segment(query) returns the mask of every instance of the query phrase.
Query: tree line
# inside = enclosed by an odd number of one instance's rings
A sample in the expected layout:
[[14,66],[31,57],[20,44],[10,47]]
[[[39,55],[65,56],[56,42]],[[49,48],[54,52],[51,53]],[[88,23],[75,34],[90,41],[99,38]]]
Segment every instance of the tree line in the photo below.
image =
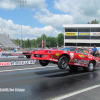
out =
[[91,20],[93,21],[86,23],[89,24],[99,24],[99,20],[98,22],[95,18],[95,20]]
[[[60,47],[64,45],[64,37],[63,33],[60,33],[60,35],[59,33],[57,37],[48,37],[44,34],[41,35],[41,37],[39,37],[36,39],[29,40],[31,39],[23,40],[22,38],[22,48],[41,48],[42,46],[42,39],[43,41],[43,48],[46,47],[58,47],[56,46]],[[16,39],[13,41],[16,41],[20,46],[20,39]]]
[[[55,38],[56,37],[48,37],[44,34],[41,35],[41,37],[39,37],[36,39],[31,39],[33,40],[28,39],[26,40],[22,40],[22,48],[41,48],[42,46],[42,39],[43,41],[43,47],[57,47],[58,46],[59,47],[64,46],[64,37],[63,33],[62,33],[58,34],[59,35]],[[86,23],[89,24],[99,24],[99,20],[98,22],[95,18],[95,20],[91,20],[93,21]],[[16,41],[20,46],[20,39],[16,39],[13,41]]]

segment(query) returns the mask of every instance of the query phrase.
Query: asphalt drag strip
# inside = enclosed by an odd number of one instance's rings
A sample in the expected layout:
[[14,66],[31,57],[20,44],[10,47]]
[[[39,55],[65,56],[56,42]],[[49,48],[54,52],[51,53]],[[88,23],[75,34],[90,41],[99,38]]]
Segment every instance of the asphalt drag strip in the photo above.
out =
[[[80,69],[78,71],[74,72],[69,70],[71,69],[68,68],[64,70],[60,70],[56,65],[49,64],[48,66],[44,67],[41,66],[37,64],[38,65],[27,65],[28,68],[27,68],[24,66],[19,66],[7,67],[10,68],[10,71],[8,71],[0,70],[4,72],[0,72],[0,100],[49,100],[53,99],[58,98],[58,100],[59,100],[59,97],[64,96],[68,94],[76,92],[80,90],[86,89],[86,88],[94,86],[100,84],[100,68],[98,68],[93,72],[84,72],[84,71]],[[66,99],[72,100],[69,98],[73,98],[74,97],[72,96]],[[81,97],[79,96],[81,95],[76,94],[78,95],[73,95],[76,96],[78,98],[77,96]],[[15,67],[19,67],[18,69]],[[85,98],[83,96],[83,98],[82,100]],[[90,100],[89,97],[88,100]],[[20,91],[17,90],[19,89]],[[97,89],[96,87],[95,89]],[[63,99],[65,99],[64,97]],[[77,100],[76,98],[75,100]]]
[[[100,67],[96,68],[94,72],[84,72],[81,67],[80,69],[79,67],[78,71],[72,71],[68,68],[62,70],[57,67],[57,65],[53,64],[49,64],[49,65],[44,67],[37,63],[38,64],[25,65],[7,66],[1,66],[0,69],[0,100],[53,100],[51,99],[60,100],[62,99],[67,100],[85,100],[83,99],[90,100],[99,100],[100,96],[99,94],[100,92],[100,86],[99,88],[100,80]],[[21,60],[13,59],[13,61],[24,61],[28,59],[24,58],[19,59]],[[8,59],[10,61],[12,61],[12,59]],[[5,60],[7,61],[7,59]],[[29,58],[28,60],[30,60]]]

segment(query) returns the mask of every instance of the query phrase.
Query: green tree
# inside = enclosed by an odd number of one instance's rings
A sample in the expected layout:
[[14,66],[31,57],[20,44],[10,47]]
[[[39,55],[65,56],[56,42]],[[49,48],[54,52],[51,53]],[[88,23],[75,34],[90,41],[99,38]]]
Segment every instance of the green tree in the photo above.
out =
[[58,46],[60,47],[64,45],[64,37],[63,33],[59,33],[61,34],[58,34],[57,41]]
[[33,39],[29,42],[31,42],[31,48],[36,48],[36,39]]
[[[56,37],[48,37],[44,34],[41,35],[41,37],[39,37],[36,39],[31,39],[33,40],[28,39],[26,40],[22,40],[22,47],[25,48],[31,48],[42,47],[42,38],[43,40],[43,47],[57,47],[57,45],[61,47],[62,45],[63,47],[64,39],[64,35],[61,33],[57,35],[59,36],[55,38]],[[15,41],[20,45],[20,39],[16,39]]]
[[57,47],[57,45],[56,38],[52,37],[51,40],[51,46],[53,47]]
[[13,41],[16,41],[20,46],[20,39],[16,39]]
[[25,48],[26,47],[25,44],[24,40],[22,40],[22,48]]
[[38,39],[37,37],[36,43],[36,47],[41,47],[42,43],[42,38],[40,36]]
[[92,23],[88,22],[87,24],[99,24],[99,20],[98,22],[96,19],[91,22]]
[[49,47],[56,47],[57,45],[56,38],[52,37],[47,37],[46,42],[46,46]]
[[26,48],[30,48],[31,47],[31,43],[29,39],[25,40],[25,45],[24,43],[25,47]]
[[51,37],[47,37],[46,40],[46,47],[50,47],[51,45]]

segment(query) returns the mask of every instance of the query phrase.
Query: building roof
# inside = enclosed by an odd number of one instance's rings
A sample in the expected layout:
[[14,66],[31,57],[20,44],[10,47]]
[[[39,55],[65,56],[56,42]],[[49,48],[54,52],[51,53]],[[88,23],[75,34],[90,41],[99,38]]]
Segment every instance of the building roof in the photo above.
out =
[[63,24],[63,28],[100,28],[100,24]]

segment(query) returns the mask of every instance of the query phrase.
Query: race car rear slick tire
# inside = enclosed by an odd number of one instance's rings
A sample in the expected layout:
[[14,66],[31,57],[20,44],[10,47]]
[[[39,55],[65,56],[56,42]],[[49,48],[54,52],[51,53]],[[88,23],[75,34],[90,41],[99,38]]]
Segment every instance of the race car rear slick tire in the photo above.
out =
[[70,70],[75,71],[77,71],[78,67],[78,66],[73,65],[69,65]]
[[87,71],[87,68],[85,67],[82,68],[84,69],[82,70]]
[[88,67],[83,67],[84,71],[86,71],[90,72],[94,71],[95,67],[94,62],[92,60],[88,65]]
[[28,59],[32,56],[30,55],[26,55],[26,59],[27,57]]
[[39,60],[40,65],[45,66],[47,66],[49,63],[49,61],[47,60]]
[[68,65],[68,58],[66,56],[62,56],[59,60],[58,63],[58,67],[61,69],[65,69]]

